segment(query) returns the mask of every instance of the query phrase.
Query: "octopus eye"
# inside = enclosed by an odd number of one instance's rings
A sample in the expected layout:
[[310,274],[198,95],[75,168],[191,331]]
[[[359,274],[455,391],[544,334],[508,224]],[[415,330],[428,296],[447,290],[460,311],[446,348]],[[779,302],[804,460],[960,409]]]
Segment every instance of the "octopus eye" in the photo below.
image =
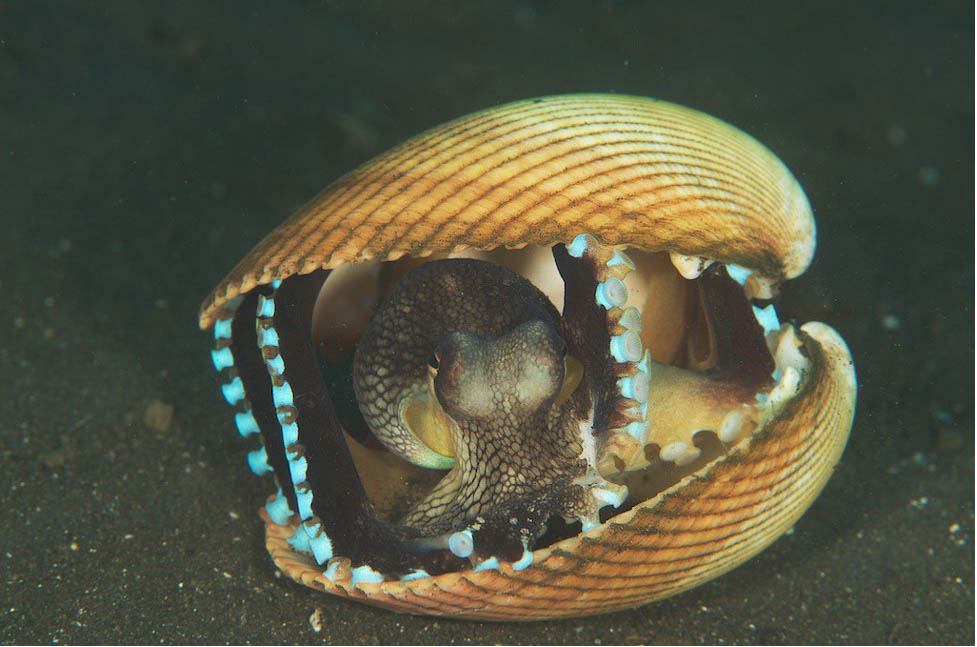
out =
[[434,371],[438,370],[440,364],[440,360],[439,353],[436,351],[432,352],[428,359],[428,364],[430,368]]

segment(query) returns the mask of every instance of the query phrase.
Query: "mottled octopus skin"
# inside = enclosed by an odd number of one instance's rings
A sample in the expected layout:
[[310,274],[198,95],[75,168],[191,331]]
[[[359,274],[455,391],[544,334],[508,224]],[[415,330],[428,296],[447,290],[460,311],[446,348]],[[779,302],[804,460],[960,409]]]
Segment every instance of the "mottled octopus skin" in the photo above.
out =
[[[358,345],[353,373],[359,402],[375,436],[403,458],[401,434],[393,435],[400,398],[413,399],[417,388],[426,393],[429,356],[437,349],[441,351],[434,389],[448,415],[460,426],[454,444],[455,463],[452,472],[403,521],[430,534],[450,532],[454,524],[501,507],[503,498],[536,497],[559,494],[561,516],[584,511],[595,520],[600,506],[579,487],[558,485],[586,474],[585,463],[577,459],[582,450],[577,421],[591,404],[585,392],[558,405],[554,403],[563,381],[564,356],[554,346],[562,345],[564,355],[568,346],[560,336],[564,325],[552,303],[533,284],[512,271],[489,262],[466,259],[447,259],[422,265],[402,279],[381,305]],[[517,375],[530,365],[546,375],[546,384],[533,387],[533,400],[511,388]],[[458,408],[469,397],[483,400],[490,392],[492,405],[478,402],[479,412]],[[465,376],[477,382],[464,387],[461,383]],[[471,459],[475,456],[492,456],[491,462]],[[508,350],[503,357],[493,352],[500,347]],[[472,365],[480,360],[482,372]],[[521,343],[527,348],[513,352]]]
[[[375,435],[397,454],[411,462],[410,431],[389,432],[398,426],[398,406],[403,399],[414,399],[427,392],[428,362],[445,333],[453,329],[464,329],[483,336],[490,334],[496,336],[520,323],[536,319],[558,326],[559,314],[543,294],[524,278],[492,263],[454,259],[423,265],[410,275],[413,279],[399,282],[396,290],[387,296],[358,343],[353,375],[361,410]],[[474,307],[472,301],[477,301],[483,308]],[[477,295],[477,299],[468,298],[468,294]],[[486,310],[490,316],[486,316],[479,310]]]
[[[715,118],[664,101],[611,95],[567,95],[514,103],[465,116],[415,137],[341,178],[265,238],[215,289],[202,305],[200,324],[205,330],[226,313],[227,301],[275,280],[368,259],[382,260],[469,248],[485,249],[566,243],[587,232],[604,245],[697,256],[754,270],[754,276],[774,284],[802,273],[814,254],[815,225],[803,190],[777,157],[751,137]],[[273,523],[264,512],[267,548],[280,570],[311,587],[401,611],[470,618],[527,620],[592,614],[632,607],[686,590],[730,570],[767,546],[798,520],[827,482],[846,443],[854,411],[855,381],[850,355],[841,338],[824,324],[810,323],[800,329],[811,367],[803,390],[777,416],[723,457],[649,500],[587,532],[535,552],[533,565],[519,572],[504,563],[497,569],[383,583],[333,584],[311,558],[293,550],[286,540],[293,528]]]

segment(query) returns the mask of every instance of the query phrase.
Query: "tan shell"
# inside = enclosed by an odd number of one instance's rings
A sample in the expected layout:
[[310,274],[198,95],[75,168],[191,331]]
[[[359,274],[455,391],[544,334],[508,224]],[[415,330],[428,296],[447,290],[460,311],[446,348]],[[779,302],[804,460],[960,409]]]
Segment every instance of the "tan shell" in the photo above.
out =
[[205,301],[200,315],[200,327],[209,329],[224,302],[274,280],[372,258],[387,259],[467,248],[519,247],[572,241],[578,234],[589,233],[605,244],[633,246],[648,251],[674,251],[751,268],[774,282],[799,275],[812,260],[816,231],[810,207],[801,187],[779,159],[752,137],[703,113],[662,101],[617,95],[567,95],[514,103],[465,116],[411,139],[339,179],[271,233],[225,278]]
[[[748,135],[702,113],[662,101],[611,95],[570,95],[519,102],[469,115],[417,136],[341,178],[263,240],[210,295],[201,309],[200,326],[210,328],[227,300],[276,279],[371,258],[386,259],[454,250],[568,243],[581,233],[593,234],[601,243],[651,251],[669,251],[747,267],[772,284],[802,273],[813,256],[815,231],[811,210],[800,186],[776,156]],[[825,324],[809,323],[800,335],[813,366],[805,388],[777,417],[726,456],[633,509],[588,532],[535,552],[533,565],[516,572],[507,563],[494,570],[450,574],[414,580],[340,586],[323,577],[314,561],[295,552],[286,541],[294,529],[266,520],[267,548],[282,571],[308,586],[402,611],[487,619],[537,619],[590,614],[632,607],[686,590],[731,569],[763,549],[794,524],[822,489],[844,449],[854,412],[855,382],[851,358],[842,339]]]

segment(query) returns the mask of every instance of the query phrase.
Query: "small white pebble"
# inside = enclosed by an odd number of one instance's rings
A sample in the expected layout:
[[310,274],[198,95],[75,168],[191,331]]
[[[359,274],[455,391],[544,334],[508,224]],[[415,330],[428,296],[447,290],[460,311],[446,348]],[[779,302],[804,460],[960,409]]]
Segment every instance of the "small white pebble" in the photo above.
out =
[[320,607],[316,607],[309,618],[309,622],[312,629],[315,633],[321,632],[323,625],[323,611]]

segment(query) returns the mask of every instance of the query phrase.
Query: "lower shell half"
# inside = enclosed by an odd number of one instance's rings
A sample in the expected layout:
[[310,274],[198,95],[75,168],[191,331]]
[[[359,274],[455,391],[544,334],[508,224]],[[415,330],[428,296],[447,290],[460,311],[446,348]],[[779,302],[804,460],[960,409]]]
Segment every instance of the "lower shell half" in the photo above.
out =
[[255,473],[272,475],[278,488],[261,509],[268,551],[281,572],[309,587],[399,611],[475,619],[526,620],[587,615],[629,608],[687,590],[738,566],[791,528],[824,487],[844,449],[854,413],[856,385],[851,357],[842,339],[827,324],[782,322],[772,303],[780,283],[803,272],[814,252],[814,222],[805,195],[791,174],[767,148],[724,122],[667,102],[613,95],[568,95],[515,103],[469,115],[417,136],[338,180],[258,245],[206,300],[200,326],[215,331],[214,365],[227,377],[222,393],[235,408],[240,435],[262,440],[247,458]]

